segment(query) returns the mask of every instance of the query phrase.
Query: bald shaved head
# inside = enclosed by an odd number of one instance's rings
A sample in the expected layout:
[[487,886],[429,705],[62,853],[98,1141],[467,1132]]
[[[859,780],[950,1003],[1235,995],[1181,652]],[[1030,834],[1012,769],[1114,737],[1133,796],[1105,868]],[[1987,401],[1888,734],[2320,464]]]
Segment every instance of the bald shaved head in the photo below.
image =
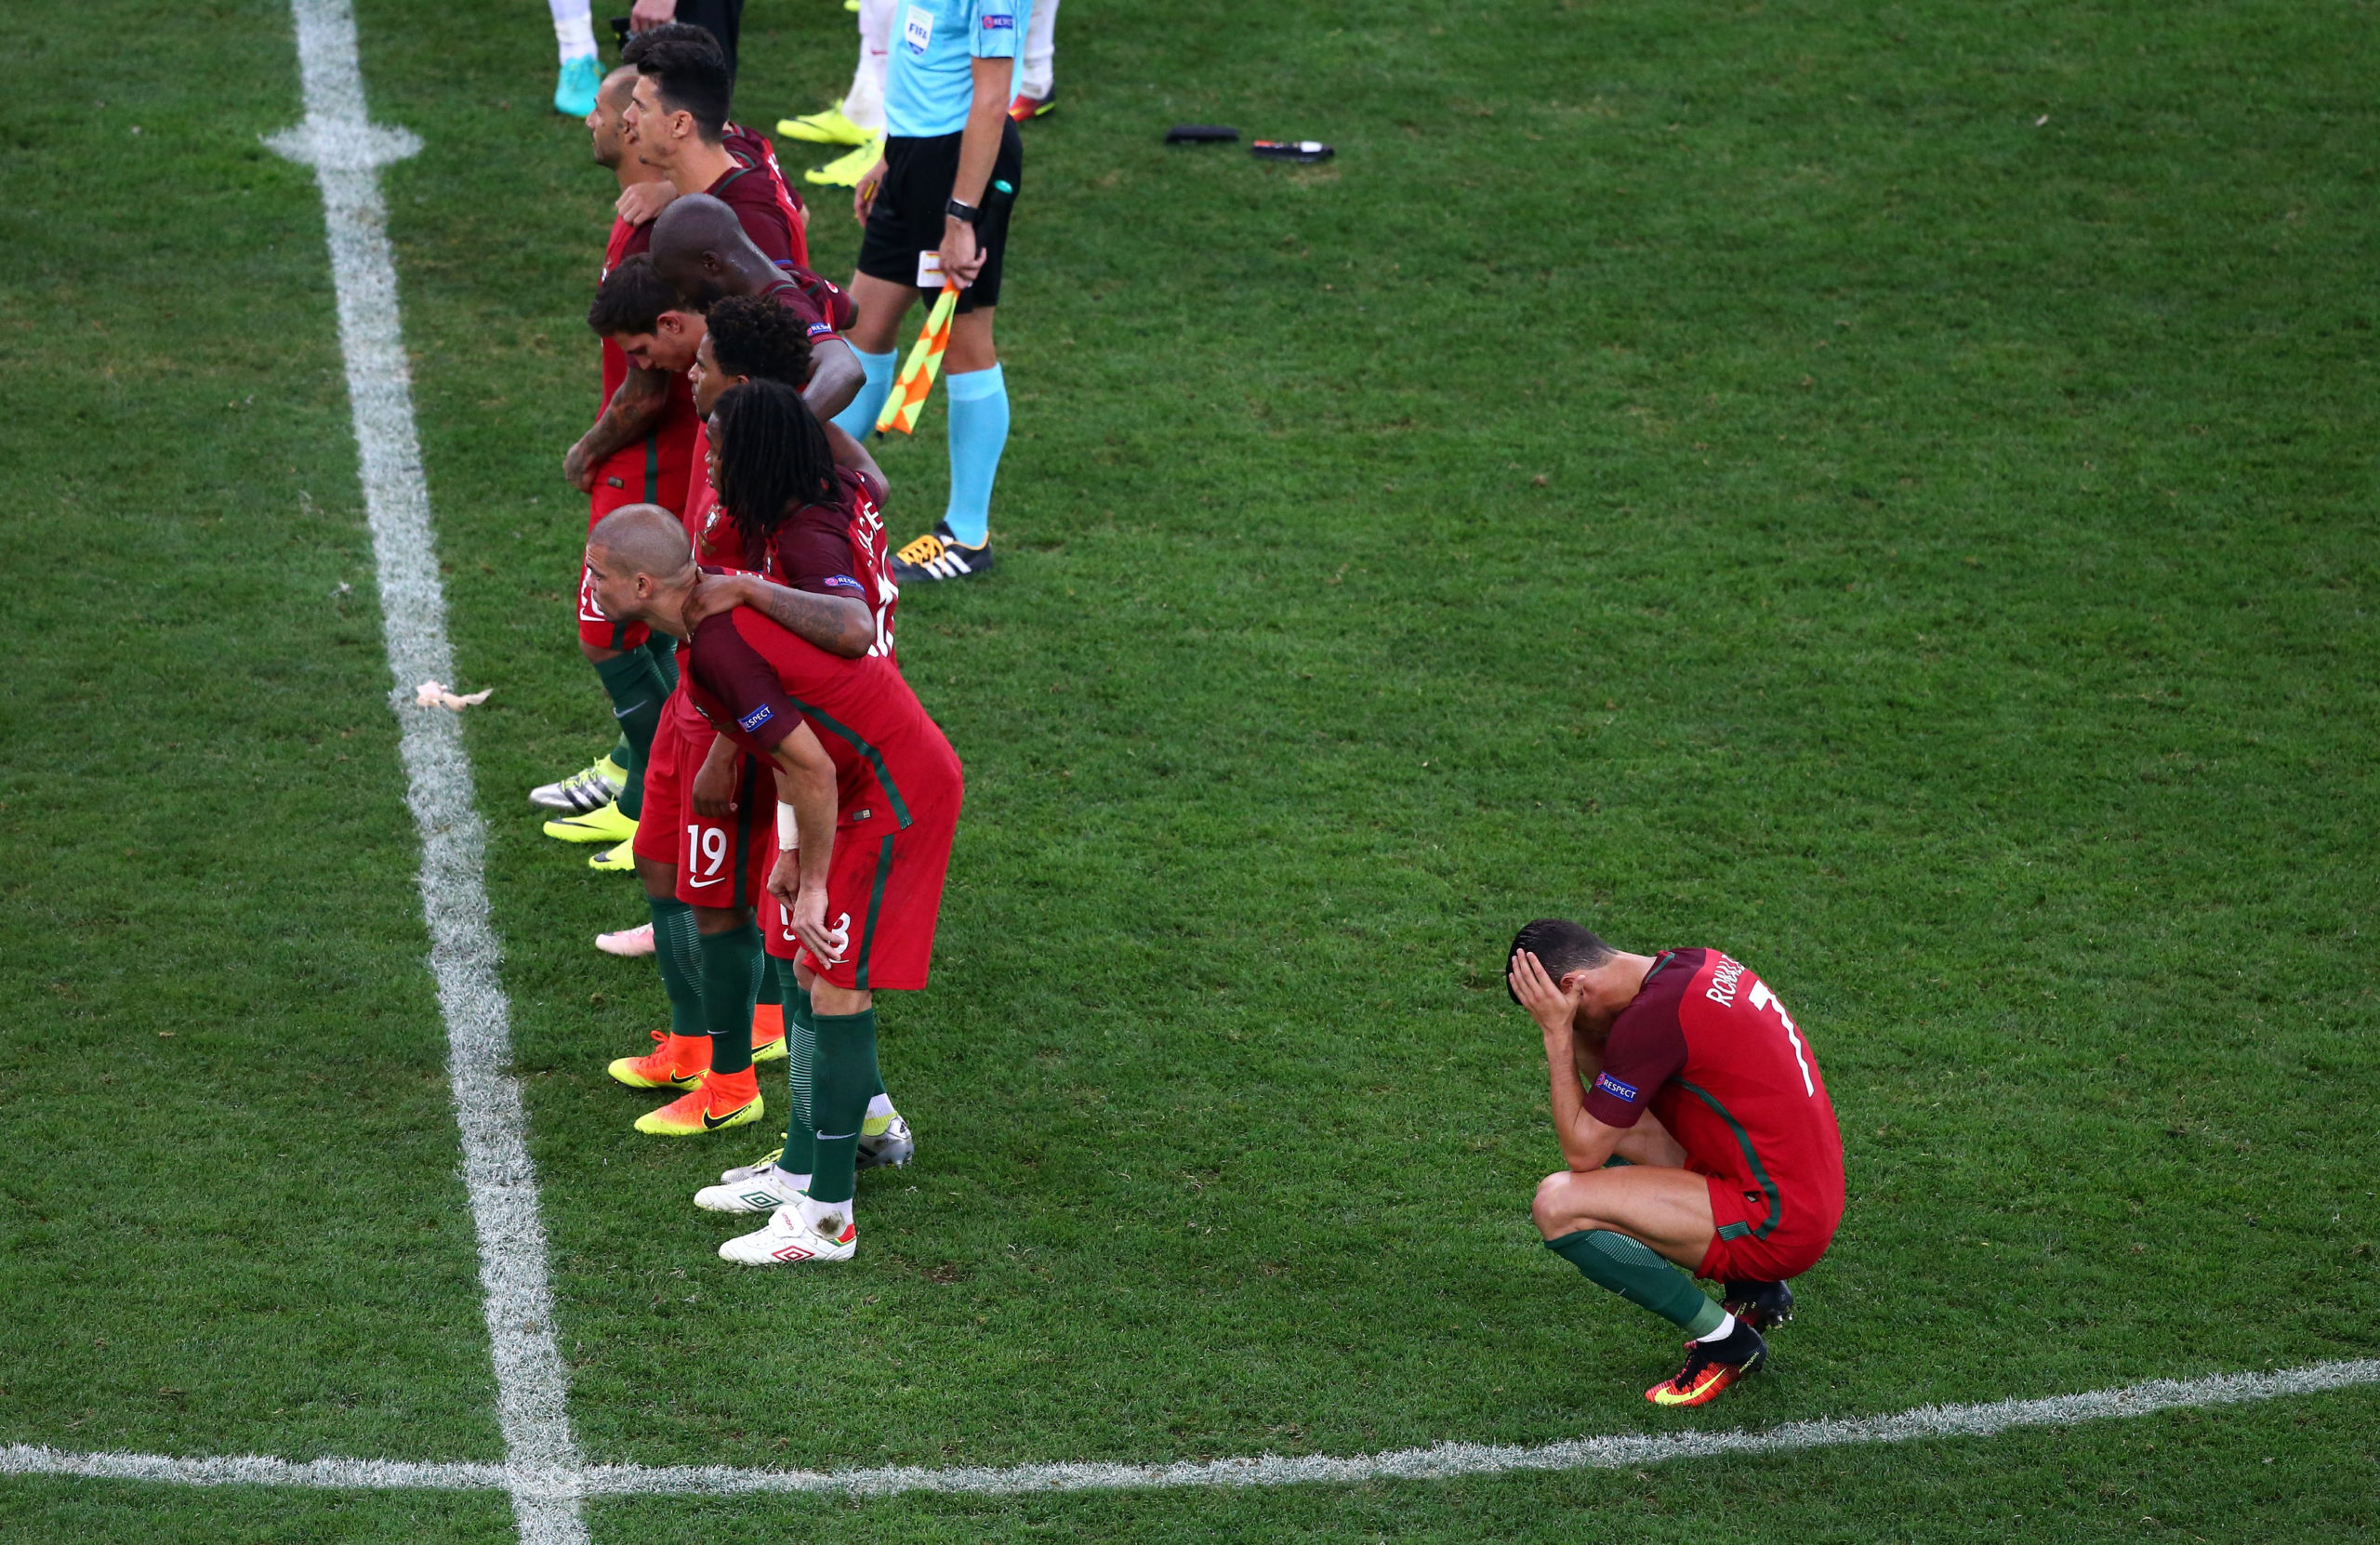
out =
[[665,584],[684,581],[694,569],[693,548],[685,527],[679,517],[657,504],[634,504],[615,509],[598,522],[588,535],[588,548],[606,559],[605,566],[627,577],[643,575]]
[[[624,136],[623,116],[628,106],[639,73],[633,67],[623,67],[611,72],[598,88],[595,107],[587,119],[595,164],[616,172],[628,161],[628,146]],[[639,170],[638,177],[644,176],[643,168]]]
[[590,530],[585,551],[587,578],[601,614],[617,623],[641,623],[681,639],[687,635],[682,610],[701,577],[693,557],[691,539],[678,516],[658,505],[635,504],[610,512]]
[[689,194],[673,201],[655,220],[649,252],[654,270],[699,310],[728,296],[760,294],[784,275],[747,234],[733,207],[707,194]]

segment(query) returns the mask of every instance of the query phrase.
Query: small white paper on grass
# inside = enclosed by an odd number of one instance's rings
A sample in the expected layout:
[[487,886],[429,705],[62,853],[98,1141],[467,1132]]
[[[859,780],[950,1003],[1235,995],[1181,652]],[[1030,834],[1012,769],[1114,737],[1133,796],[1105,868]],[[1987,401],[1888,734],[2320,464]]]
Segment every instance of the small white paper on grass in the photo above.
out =
[[422,682],[416,690],[416,705],[424,707],[437,706],[456,710],[484,702],[492,693],[492,688],[467,694],[456,694],[441,682],[434,680]]

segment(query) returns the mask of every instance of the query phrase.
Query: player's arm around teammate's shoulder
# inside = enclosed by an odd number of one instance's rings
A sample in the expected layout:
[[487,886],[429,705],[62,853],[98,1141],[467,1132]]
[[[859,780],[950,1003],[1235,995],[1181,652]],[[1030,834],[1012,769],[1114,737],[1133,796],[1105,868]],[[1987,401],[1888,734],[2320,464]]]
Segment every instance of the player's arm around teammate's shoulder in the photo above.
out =
[[802,389],[802,398],[813,416],[824,425],[850,405],[866,383],[865,368],[848,342],[839,334],[820,337],[813,342],[811,372],[807,384]]
[[865,602],[852,597],[824,595],[792,589],[751,574],[707,574],[686,604],[690,625],[736,607],[747,607],[816,647],[845,658],[865,656],[875,639],[875,624]]

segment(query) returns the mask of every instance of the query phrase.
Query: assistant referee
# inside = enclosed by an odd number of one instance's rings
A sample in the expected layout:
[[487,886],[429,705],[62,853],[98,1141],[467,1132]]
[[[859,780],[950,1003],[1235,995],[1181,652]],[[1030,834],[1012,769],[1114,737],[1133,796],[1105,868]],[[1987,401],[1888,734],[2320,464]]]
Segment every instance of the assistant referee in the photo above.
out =
[[992,337],[1010,210],[1021,180],[1022,141],[1008,113],[1021,25],[1015,0],[903,0],[891,41],[885,96],[887,138],[884,157],[856,185],[853,212],[866,230],[851,290],[859,317],[846,336],[866,368],[866,385],[836,422],[856,439],[870,431],[893,382],[902,324],[912,302],[938,295],[946,275],[962,284],[945,363],[950,468],[950,502],[937,527],[896,550],[893,570],[898,583],[960,579],[990,570],[989,499],[1010,422],[1009,403]]

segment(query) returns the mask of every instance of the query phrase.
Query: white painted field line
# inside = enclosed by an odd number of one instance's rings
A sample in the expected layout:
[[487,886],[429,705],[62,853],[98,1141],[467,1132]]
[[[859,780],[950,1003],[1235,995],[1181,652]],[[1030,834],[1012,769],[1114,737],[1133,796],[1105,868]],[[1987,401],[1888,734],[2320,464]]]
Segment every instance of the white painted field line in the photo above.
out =
[[[887,1468],[834,1472],[798,1472],[714,1467],[590,1466],[573,1476],[580,1495],[708,1496],[827,1492],[871,1499],[918,1491],[970,1495],[1014,1495],[1136,1489],[1240,1487],[1458,1478],[1515,1472],[1637,1467],[1684,1459],[1743,1457],[1927,1439],[1986,1437],[2022,1428],[2067,1428],[2086,1422],[2295,1397],[2380,1382],[2380,1359],[2325,1363],[2273,1372],[2154,1381],[2099,1392],[1972,1405],[1931,1406],[1883,1416],[1792,1423],[1765,1430],[1613,1435],[1527,1446],[1452,1443],[1364,1456],[1262,1457],[1161,1465],[1062,1463],[995,1468]],[[20,1445],[0,1450],[0,1475],[62,1474],[205,1486],[248,1484],[319,1488],[484,1490],[515,1488],[513,1474],[500,1466],[332,1459],[299,1463],[260,1457],[191,1459],[130,1454],[82,1454]]]
[[457,718],[447,710],[415,706],[412,693],[424,680],[455,680],[400,323],[393,256],[387,238],[378,167],[419,151],[414,135],[368,124],[349,0],[292,0],[306,113],[302,124],[270,139],[276,152],[312,167],[324,200],[346,376],[376,566],[408,798],[424,848],[419,880],[440,1005],[448,1029],[450,1076],[476,1230],[507,1462],[503,1472],[525,1545],[582,1545],[588,1538],[576,1499],[579,1465],[565,1410],[566,1380],[552,1330],[552,1302],[520,1089],[509,1075],[509,1005],[500,983],[483,878],[484,839]]

